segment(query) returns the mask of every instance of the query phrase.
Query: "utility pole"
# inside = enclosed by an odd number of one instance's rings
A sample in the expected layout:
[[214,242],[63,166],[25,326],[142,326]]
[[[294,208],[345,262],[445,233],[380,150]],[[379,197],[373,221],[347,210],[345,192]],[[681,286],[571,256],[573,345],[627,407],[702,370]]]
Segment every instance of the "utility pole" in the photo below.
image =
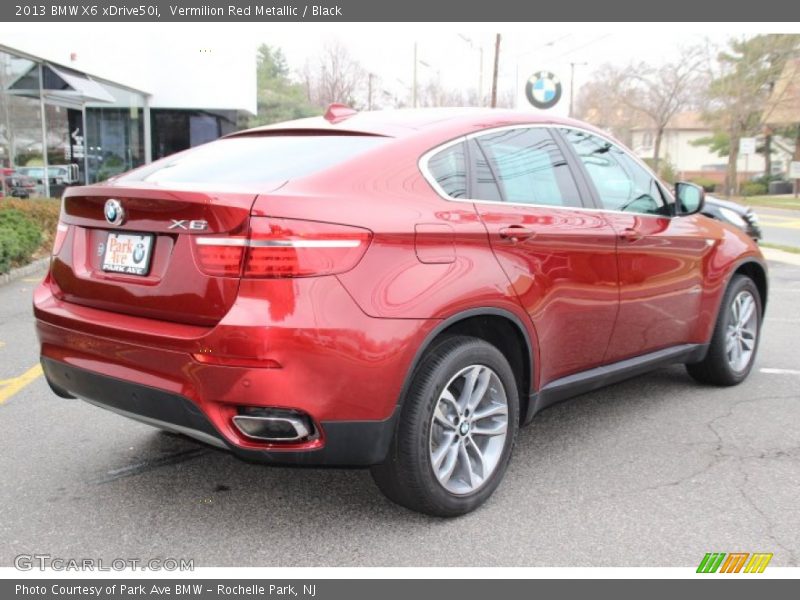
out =
[[370,72],[368,75],[368,110],[373,110],[373,82],[374,74]]
[[589,63],[583,62],[578,63],[574,62],[570,62],[570,89],[569,116],[571,119],[574,115],[574,74],[576,66],[585,66]]
[[501,34],[496,34],[495,47],[494,62],[492,80],[491,103],[491,107],[495,108],[497,104],[497,88],[499,64],[499,58],[501,38]]
[[479,54],[479,65],[477,95],[477,102],[478,106],[483,106],[483,98],[482,94],[484,85],[483,86],[484,72],[484,50],[483,45],[477,46],[471,38],[463,34],[458,34],[459,37],[470,46],[473,50],[477,49]]

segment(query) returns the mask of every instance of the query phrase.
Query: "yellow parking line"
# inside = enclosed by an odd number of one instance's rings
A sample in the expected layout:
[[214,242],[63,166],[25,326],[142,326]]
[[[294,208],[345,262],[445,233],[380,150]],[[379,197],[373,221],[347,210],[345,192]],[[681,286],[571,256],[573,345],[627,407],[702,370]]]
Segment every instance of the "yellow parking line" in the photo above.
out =
[[0,405],[4,403],[15,394],[42,375],[42,370],[41,365],[37,364],[20,376],[0,382]]
[[35,277],[31,278],[26,278],[22,279],[23,282],[32,283],[37,283],[41,281],[43,277]]

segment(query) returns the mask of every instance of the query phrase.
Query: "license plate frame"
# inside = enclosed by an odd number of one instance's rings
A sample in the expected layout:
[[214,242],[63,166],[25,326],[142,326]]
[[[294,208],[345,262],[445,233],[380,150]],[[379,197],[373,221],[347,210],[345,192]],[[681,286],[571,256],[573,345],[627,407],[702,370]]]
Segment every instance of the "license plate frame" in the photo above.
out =
[[105,272],[143,277],[148,275],[151,267],[155,235],[149,233],[127,232],[115,232],[109,231],[107,235],[100,268]]

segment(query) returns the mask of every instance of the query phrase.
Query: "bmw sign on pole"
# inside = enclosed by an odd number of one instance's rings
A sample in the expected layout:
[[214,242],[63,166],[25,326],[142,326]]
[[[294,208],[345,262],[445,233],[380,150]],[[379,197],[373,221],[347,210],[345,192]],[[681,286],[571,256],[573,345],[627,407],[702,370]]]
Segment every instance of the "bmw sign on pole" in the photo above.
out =
[[555,106],[560,100],[562,96],[562,86],[558,77],[550,71],[538,71],[531,76],[526,82],[525,91],[526,97],[530,104],[539,109],[549,109]]

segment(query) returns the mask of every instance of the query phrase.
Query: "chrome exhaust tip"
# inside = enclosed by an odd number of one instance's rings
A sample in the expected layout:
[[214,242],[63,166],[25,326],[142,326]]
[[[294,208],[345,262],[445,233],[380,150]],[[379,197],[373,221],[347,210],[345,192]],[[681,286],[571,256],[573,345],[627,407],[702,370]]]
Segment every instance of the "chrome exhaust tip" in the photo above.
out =
[[247,407],[241,409],[242,414],[233,417],[233,422],[240,433],[249,438],[263,441],[276,442],[291,442],[300,441],[311,437],[313,430],[310,419],[306,416],[296,411],[281,409]]

